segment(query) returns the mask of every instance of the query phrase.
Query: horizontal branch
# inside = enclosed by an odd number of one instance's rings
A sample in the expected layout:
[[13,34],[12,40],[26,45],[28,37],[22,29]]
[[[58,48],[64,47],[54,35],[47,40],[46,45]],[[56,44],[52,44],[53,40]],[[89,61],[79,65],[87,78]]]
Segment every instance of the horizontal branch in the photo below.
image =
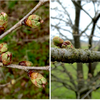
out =
[[81,62],[83,63],[96,62],[100,61],[100,52],[96,51],[85,50],[81,49],[65,49],[55,48],[51,48],[51,61],[55,61],[68,63]]
[[46,67],[42,66],[44,67],[38,67],[30,66],[32,67],[26,66],[28,67],[19,65],[11,64],[5,67],[11,68],[14,68],[21,69],[26,71],[30,69],[37,70],[49,70],[49,66],[44,66]]
[[[15,68],[25,70],[26,71],[30,69],[37,70],[49,70],[51,68],[48,66],[44,66],[40,67],[30,66],[32,67],[28,66],[23,66],[14,64],[10,64],[10,65],[4,67],[13,68]],[[3,66],[3,63],[0,62],[0,66]]]

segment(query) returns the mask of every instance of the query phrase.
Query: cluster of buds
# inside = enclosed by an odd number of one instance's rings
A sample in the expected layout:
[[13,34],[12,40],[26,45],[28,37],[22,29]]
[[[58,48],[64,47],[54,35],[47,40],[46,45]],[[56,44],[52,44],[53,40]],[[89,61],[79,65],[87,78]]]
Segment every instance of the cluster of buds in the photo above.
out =
[[55,45],[61,48],[66,48],[67,49],[74,48],[74,47],[70,41],[69,40],[65,41],[59,37],[57,36],[56,35],[53,39],[53,41],[54,45]]
[[[11,52],[7,51],[8,50],[8,46],[7,43],[1,43],[0,46],[0,62],[4,63],[2,64],[6,66],[10,64],[11,64],[12,59],[12,55]],[[47,81],[40,73],[30,70],[28,71],[28,75],[33,84],[38,87],[41,88],[41,87],[45,87],[46,83],[47,85]],[[43,22],[43,21],[40,16],[36,15],[30,15],[30,16],[26,18],[23,22],[24,25],[34,28],[38,28]],[[3,33],[7,26],[8,22],[8,17],[6,13],[2,12],[0,14],[0,35]],[[24,66],[31,66],[34,64],[32,62],[28,61],[23,61],[19,62],[19,65]],[[15,82],[15,80],[12,80],[11,83],[14,84]]]
[[3,65],[7,65],[11,64],[12,56],[11,52],[7,51],[8,50],[8,46],[7,43],[1,43],[0,46],[0,62],[4,63],[3,64]]
[[0,14],[0,35],[3,33],[7,26],[8,22],[8,17],[6,13],[2,12]]
[[25,19],[24,22],[25,25],[30,27],[33,28],[38,28],[43,22],[43,21],[40,16],[36,15],[29,15],[31,16],[27,16],[29,17]]
[[[47,80],[39,73],[32,70],[28,70],[28,75],[30,79],[32,82],[36,87],[41,88],[43,87],[44,88],[47,83]],[[34,64],[32,62],[28,61],[23,61],[19,62],[19,65],[24,66],[32,66]]]
[[0,62],[4,63],[3,64],[3,65],[7,65],[6,66],[10,64],[11,64],[12,58],[12,53],[8,51],[3,53],[0,55]]

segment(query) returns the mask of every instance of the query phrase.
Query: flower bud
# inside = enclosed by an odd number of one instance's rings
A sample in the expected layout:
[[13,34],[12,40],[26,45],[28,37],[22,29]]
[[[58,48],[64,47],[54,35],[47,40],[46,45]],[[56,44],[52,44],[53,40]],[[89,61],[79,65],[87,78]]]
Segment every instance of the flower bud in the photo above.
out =
[[32,66],[34,64],[32,62],[28,61],[23,61],[19,62],[19,65],[24,66]]
[[67,43],[65,42],[63,42],[61,46],[61,48],[66,48],[67,47]]
[[11,52],[7,51],[7,52],[1,54],[0,57],[0,61],[5,65],[7,65],[11,64],[12,56]]
[[65,42],[65,43],[68,49],[69,48],[74,48],[74,47],[70,41],[68,40],[66,41]]
[[41,20],[41,17],[37,15],[31,15],[26,19],[24,20],[24,24],[30,27],[35,28],[39,27],[41,24],[42,22],[43,24],[43,20]]
[[40,88],[44,87],[42,88],[44,88],[47,83],[47,81],[41,74],[37,72],[29,71],[28,74],[30,78],[30,79],[34,85]]
[[7,43],[0,43],[0,54],[7,51],[8,49],[8,47]]
[[54,46],[55,45],[61,47],[62,43],[64,42],[63,39],[59,38],[61,37],[55,36],[53,39]]
[[61,48],[74,48],[74,47],[70,41],[68,40],[66,41],[64,41],[61,46]]
[[6,13],[2,12],[0,14],[0,36],[2,34],[7,26],[8,22],[8,17]]

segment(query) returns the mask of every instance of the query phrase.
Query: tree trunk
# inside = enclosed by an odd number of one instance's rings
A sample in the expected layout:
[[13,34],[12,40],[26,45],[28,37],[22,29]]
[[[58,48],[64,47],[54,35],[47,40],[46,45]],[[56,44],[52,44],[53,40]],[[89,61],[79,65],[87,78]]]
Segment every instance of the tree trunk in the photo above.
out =
[[[75,10],[76,10],[75,13],[76,16],[75,16],[75,25],[73,30],[73,37],[74,37],[74,46],[75,46],[75,48],[80,48],[82,46],[80,45],[80,37],[78,35],[79,33],[80,10],[77,5],[75,5]],[[77,92],[84,86],[84,78],[83,78],[83,66],[82,66],[82,63],[77,63],[77,79],[78,79],[78,88],[77,89]],[[78,99],[82,98],[84,94],[86,94],[86,92],[82,93],[81,94],[75,93],[78,94],[78,95],[76,95],[76,98],[78,98]],[[80,1],[77,0],[77,2],[78,4],[81,5],[81,0]],[[90,99],[91,98],[91,95],[90,95],[90,98],[88,96],[87,99]],[[79,96],[79,95],[81,95]],[[77,35],[76,34],[77,34]]]

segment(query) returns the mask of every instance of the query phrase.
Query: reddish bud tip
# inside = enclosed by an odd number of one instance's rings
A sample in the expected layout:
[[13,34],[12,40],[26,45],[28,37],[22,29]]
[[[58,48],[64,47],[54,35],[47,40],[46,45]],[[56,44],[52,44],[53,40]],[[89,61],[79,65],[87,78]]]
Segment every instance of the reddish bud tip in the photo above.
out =
[[34,64],[32,62],[28,61],[23,61],[19,62],[19,65],[24,66],[32,66]]

